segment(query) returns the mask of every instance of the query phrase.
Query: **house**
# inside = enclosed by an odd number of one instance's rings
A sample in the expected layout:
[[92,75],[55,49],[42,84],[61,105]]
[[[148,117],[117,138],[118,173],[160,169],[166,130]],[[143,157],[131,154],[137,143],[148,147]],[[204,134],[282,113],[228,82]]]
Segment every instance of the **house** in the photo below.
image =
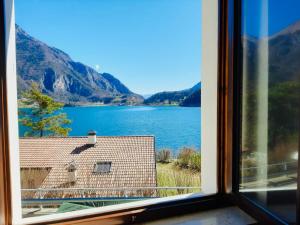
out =
[[[43,192],[39,192],[32,190],[22,190],[22,198],[56,198],[99,197],[155,196],[156,177],[154,136],[98,136],[93,132],[86,137],[54,137],[32,138],[20,138],[21,189],[39,189]],[[61,191],[56,191],[51,189],[58,189]]]

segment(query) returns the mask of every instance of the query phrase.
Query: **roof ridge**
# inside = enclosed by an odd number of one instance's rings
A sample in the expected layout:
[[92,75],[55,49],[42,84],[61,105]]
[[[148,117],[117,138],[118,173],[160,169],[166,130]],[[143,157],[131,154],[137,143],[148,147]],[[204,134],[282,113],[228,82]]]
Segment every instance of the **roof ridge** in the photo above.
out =
[[[46,136],[42,137],[19,137],[19,139],[54,139],[71,138],[86,138],[89,136],[69,136],[65,137],[61,136]],[[119,138],[136,137],[155,137],[155,135],[123,135],[119,136],[115,135],[116,136],[97,136],[97,138]]]

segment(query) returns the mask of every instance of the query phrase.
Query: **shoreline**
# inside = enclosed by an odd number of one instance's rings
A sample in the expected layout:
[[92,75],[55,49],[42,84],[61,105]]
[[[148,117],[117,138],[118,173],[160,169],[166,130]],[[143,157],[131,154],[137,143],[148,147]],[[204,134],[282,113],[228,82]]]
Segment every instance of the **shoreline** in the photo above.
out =
[[91,104],[87,104],[85,105],[73,105],[63,106],[64,108],[73,107],[173,107],[190,108],[201,108],[201,106],[188,106],[172,105],[97,105]]
[[[120,105],[100,105],[89,104],[85,105],[72,105],[63,106],[63,108],[68,108],[83,107],[81,108],[88,107],[96,107],[94,108],[100,107],[98,108],[105,107],[138,107],[172,107],[189,108],[201,108],[201,106],[192,106],[186,107],[188,106],[172,105]],[[18,109],[26,109],[35,108],[33,107],[28,106],[26,107],[22,106],[18,106]]]
[[93,107],[105,107],[109,106],[124,107],[124,106],[131,107],[140,107],[145,106],[143,107],[147,106],[151,107],[152,106],[171,106],[169,107],[176,106],[180,106],[179,104],[175,105],[177,104],[155,104],[151,105],[145,104],[129,105],[125,105],[111,104],[100,104],[94,103],[96,104],[84,104],[74,105],[76,104],[72,105],[64,105],[64,107],[88,107],[86,106]]

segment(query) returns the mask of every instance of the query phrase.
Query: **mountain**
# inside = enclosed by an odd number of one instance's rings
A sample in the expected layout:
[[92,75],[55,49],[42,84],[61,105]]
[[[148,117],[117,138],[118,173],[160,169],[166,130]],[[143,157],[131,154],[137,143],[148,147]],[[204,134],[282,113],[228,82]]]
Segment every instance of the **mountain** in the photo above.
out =
[[[201,84],[200,82],[191,88],[179,91],[170,91],[160,92],[153,95],[145,100],[144,103],[148,105],[171,105],[192,106],[200,106],[200,96]],[[199,94],[196,93],[198,92]],[[186,99],[187,101],[185,102]]]
[[279,82],[294,81],[300,82],[300,66],[299,62],[300,52],[300,21],[289,26],[285,29],[269,38],[269,63],[270,61],[269,69],[270,77],[269,81],[271,86]]
[[106,73],[99,73],[90,67],[78,62],[73,61],[68,54],[56,48],[51,47],[40,41],[32,37],[23,30],[16,24],[16,38],[17,60],[17,66],[18,96],[20,97],[22,92],[30,87],[32,82],[38,83],[44,93],[52,97],[57,101],[72,105],[90,104],[92,103],[103,104],[134,105],[143,103],[143,97],[132,92],[120,81],[110,74]]
[[152,96],[154,94],[143,94],[142,97],[143,95],[144,99],[146,99]]
[[194,91],[193,93],[188,96],[181,102],[180,106],[191,107],[200,107],[201,105],[201,89]]
[[[270,158],[274,163],[284,160],[282,156],[289,155],[290,146],[297,146],[296,139],[291,137],[299,135],[299,118],[300,100],[299,96],[300,84],[300,21],[288,26],[279,32],[267,37],[260,38],[244,36],[242,40],[244,62],[243,65],[243,86],[241,90],[243,94],[243,109],[247,110],[243,114],[243,126],[248,128],[244,132],[245,139],[242,148],[255,151],[257,148],[257,124],[261,115],[258,109],[267,105],[268,150],[272,154]],[[262,93],[267,93],[268,97],[268,102],[264,101]],[[281,151],[285,151],[286,154],[282,155]],[[269,83],[260,82],[263,80]],[[264,92],[267,87],[268,91]]]
[[244,36],[243,39],[244,52],[246,53],[247,61],[248,65],[245,69],[247,79],[253,82],[248,82],[249,88],[252,89],[251,84],[256,85],[258,70],[257,70],[260,65],[258,55],[260,54],[259,50],[260,46],[263,42],[268,44],[268,61],[269,83],[270,87],[282,82],[293,81],[300,81],[300,65],[299,61],[300,55],[300,21],[292,24],[281,31],[267,38],[259,39],[254,37]]

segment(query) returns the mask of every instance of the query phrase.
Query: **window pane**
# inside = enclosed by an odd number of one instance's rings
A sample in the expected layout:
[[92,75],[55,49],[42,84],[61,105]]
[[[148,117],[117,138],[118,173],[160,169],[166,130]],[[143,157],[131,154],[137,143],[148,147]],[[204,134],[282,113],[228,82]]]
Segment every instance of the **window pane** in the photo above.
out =
[[243,0],[242,21],[242,54],[243,68],[242,113],[241,156],[240,161],[241,165],[240,172],[241,176],[240,183],[240,192],[259,203],[289,222],[295,222],[296,214],[296,202],[297,174],[299,144],[300,88],[300,64],[299,60],[300,52],[300,2],[296,0],[277,1]]
[[149,199],[197,192],[201,191],[200,183],[201,87],[201,0],[121,0],[57,0],[29,1],[15,0],[16,30],[16,44],[18,91],[21,186],[23,213],[24,217],[36,216]]

